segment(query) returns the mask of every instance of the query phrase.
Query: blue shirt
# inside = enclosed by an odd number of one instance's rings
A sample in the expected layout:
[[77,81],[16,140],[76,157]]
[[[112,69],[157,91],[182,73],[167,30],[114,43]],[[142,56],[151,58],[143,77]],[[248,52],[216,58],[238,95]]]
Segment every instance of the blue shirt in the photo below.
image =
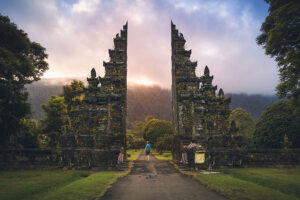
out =
[[146,151],[149,151],[150,149],[150,144],[147,144],[146,147]]

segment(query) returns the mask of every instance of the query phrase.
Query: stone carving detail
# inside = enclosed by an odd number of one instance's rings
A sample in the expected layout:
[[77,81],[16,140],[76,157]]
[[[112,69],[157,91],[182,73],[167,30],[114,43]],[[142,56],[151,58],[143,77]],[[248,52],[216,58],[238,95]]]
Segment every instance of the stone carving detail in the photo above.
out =
[[229,124],[228,120],[230,112],[229,106],[230,102],[230,98],[225,98],[224,93],[222,89],[219,90],[218,95],[216,95],[217,86],[212,85],[213,76],[210,75],[209,67],[205,67],[203,76],[199,77],[196,76],[195,71],[197,63],[190,60],[191,50],[186,50],[185,47],[186,40],[184,38],[183,34],[178,32],[175,25],[171,22],[171,35],[172,57],[171,56],[172,64],[172,100],[173,122],[175,138],[175,144],[177,141],[177,149],[180,149],[180,143],[186,143],[193,139],[197,141],[204,146],[207,145],[203,140],[203,138],[208,138],[214,135],[226,135],[229,130]]

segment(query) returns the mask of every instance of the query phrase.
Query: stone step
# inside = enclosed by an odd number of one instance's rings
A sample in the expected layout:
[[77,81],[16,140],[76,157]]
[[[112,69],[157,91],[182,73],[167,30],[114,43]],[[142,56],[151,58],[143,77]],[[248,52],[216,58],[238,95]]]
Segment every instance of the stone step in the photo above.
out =
[[193,171],[193,169],[190,169],[192,168],[187,165],[180,163],[176,163],[179,168],[183,171]]
[[122,163],[120,163],[116,165],[116,169],[120,171],[126,171],[128,169],[129,165],[129,161],[125,161]]

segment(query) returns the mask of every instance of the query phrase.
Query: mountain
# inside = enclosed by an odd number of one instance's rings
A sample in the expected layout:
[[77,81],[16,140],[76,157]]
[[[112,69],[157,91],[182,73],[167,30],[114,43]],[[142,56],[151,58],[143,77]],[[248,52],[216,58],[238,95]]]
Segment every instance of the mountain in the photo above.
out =
[[231,101],[230,108],[233,109],[240,107],[244,109],[248,112],[253,116],[254,120],[257,120],[262,112],[270,105],[276,101],[280,100],[274,95],[264,95],[254,94],[250,95],[246,94],[231,94],[229,93],[224,96],[229,97],[231,97]]
[[26,85],[26,88],[29,93],[29,97],[28,100],[31,105],[32,116],[31,117],[37,120],[42,118],[43,116],[43,111],[41,107],[41,104],[45,104],[48,100],[52,94],[57,95],[58,95],[63,92],[62,91],[62,85],[64,84],[55,83],[53,84],[46,80],[40,80],[42,81],[35,82],[29,85]]
[[[152,115],[157,118],[172,121],[171,99],[172,95],[170,89],[164,89],[158,86],[129,85],[127,95],[127,120],[128,124],[136,120],[144,120],[146,115]],[[40,105],[48,102],[47,101],[52,94],[57,95],[61,94],[63,85],[68,84],[73,80],[71,79],[45,79],[26,86],[26,87],[29,92],[29,100],[33,113],[31,117],[38,120],[42,118],[43,112]],[[265,109],[274,102],[279,100],[275,95],[259,95],[237,94],[226,94],[227,97],[231,97],[231,110],[240,107],[251,113],[255,121]]]
[[127,93],[127,121],[130,122],[137,120],[143,121],[147,115],[151,115],[159,119],[167,120],[172,122],[172,107],[171,103],[172,95],[170,89],[163,89],[158,86],[150,86],[134,85],[129,87]]

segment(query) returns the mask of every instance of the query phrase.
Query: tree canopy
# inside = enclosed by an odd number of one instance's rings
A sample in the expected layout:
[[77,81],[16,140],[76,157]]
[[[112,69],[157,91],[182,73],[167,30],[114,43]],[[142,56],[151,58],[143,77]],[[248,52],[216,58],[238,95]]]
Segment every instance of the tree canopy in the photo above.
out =
[[277,95],[281,98],[293,99],[296,103],[300,104],[300,11],[300,0],[264,0],[270,4],[269,10],[269,14],[266,18],[261,27],[261,34],[257,38],[257,43],[265,48],[265,53],[276,59],[279,68],[280,82],[276,88],[277,92]]
[[78,80],[74,80],[68,85],[64,85],[63,88],[63,92],[62,97],[63,95],[65,104],[67,104],[68,111],[72,110],[71,109],[72,103],[77,100],[81,101],[84,97],[84,89],[85,87],[83,82]]
[[241,136],[248,137],[246,138],[251,138],[253,135],[255,127],[255,124],[252,117],[248,112],[241,108],[237,108],[231,111],[233,112],[230,113],[229,120],[231,124],[233,120],[235,123],[236,129],[237,127],[236,135]]
[[172,151],[173,149],[173,139],[174,141],[173,135],[164,135],[163,137],[159,137],[156,142],[155,144],[155,148],[160,154],[164,151]]
[[151,115],[147,115],[145,118],[145,123],[149,122],[150,120],[155,119],[155,117]]
[[43,133],[47,134],[50,140],[49,142],[49,146],[54,147],[58,144],[59,137],[63,134],[67,133],[70,127],[70,121],[67,110],[67,106],[64,102],[64,98],[62,97],[58,97],[54,95],[52,95],[49,100],[47,104],[43,104],[42,107],[45,113],[45,117],[41,120],[41,126]]
[[131,123],[131,125],[132,135],[133,133],[134,137],[141,138],[143,138],[143,127],[145,126],[145,122],[137,120]]
[[280,101],[273,104],[266,109],[258,120],[256,124],[254,135],[254,142],[257,147],[268,148],[281,148],[284,141],[285,134],[287,136],[288,140],[292,143],[292,147],[296,148],[300,148],[300,112],[298,112],[290,101],[284,100],[285,101]]
[[20,120],[30,114],[30,106],[27,101],[28,97],[28,92],[24,89],[25,84],[29,84],[40,79],[43,73],[48,69],[48,65],[45,60],[47,56],[45,48],[39,44],[30,40],[25,32],[17,27],[17,25],[11,22],[9,18],[0,14],[0,130],[1,128],[0,136],[1,138],[0,145],[7,145],[11,135],[16,135],[20,130],[22,126]]
[[32,119],[27,119],[23,118],[25,119],[21,119],[20,123],[22,128],[21,129],[17,134],[15,140],[17,146],[21,148],[35,148],[39,147],[38,136],[39,138],[39,129],[36,121]]
[[154,119],[150,119],[152,120],[147,121],[143,129],[144,139],[150,142],[150,144],[154,145],[155,147],[155,144],[157,141],[159,137],[163,137],[167,135],[171,135],[173,132],[172,123],[164,120]]

